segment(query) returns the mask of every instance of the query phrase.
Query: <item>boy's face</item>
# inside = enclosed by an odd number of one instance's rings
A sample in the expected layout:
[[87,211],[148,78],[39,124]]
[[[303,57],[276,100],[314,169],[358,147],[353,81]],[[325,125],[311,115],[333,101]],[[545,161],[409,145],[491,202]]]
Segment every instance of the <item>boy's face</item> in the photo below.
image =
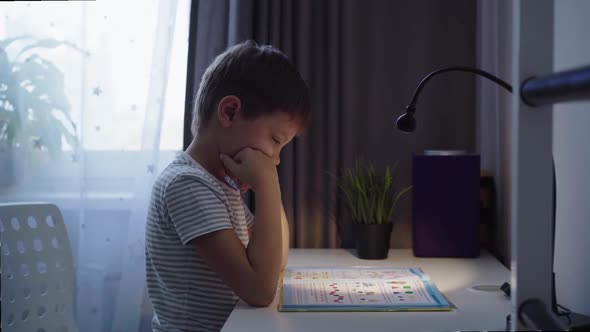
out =
[[217,120],[221,127],[222,134],[219,138],[219,152],[233,157],[240,151],[245,148],[250,148],[258,150],[274,161],[275,165],[280,164],[280,153],[283,147],[293,139],[300,129],[300,123],[292,118],[288,113],[278,110],[271,114],[258,116],[256,119],[245,119],[242,106],[240,99],[235,96],[225,96],[219,102],[217,110]]
[[274,161],[275,165],[280,164],[280,153],[283,147],[291,141],[296,135],[299,129],[299,123],[291,118],[289,114],[280,111],[267,115],[262,115],[253,120],[245,119],[239,111],[233,121],[231,129],[226,136],[224,151],[222,151],[232,157],[241,150],[248,147],[260,151]]

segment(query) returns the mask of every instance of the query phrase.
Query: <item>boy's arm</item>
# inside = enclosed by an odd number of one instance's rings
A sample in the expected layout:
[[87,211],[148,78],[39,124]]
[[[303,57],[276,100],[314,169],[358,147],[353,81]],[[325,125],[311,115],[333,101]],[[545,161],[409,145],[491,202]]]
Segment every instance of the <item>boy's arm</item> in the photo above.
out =
[[282,257],[281,270],[282,272],[285,268],[287,264],[288,260],[288,255],[290,244],[290,236],[288,220],[285,213],[283,205],[281,203],[281,214],[282,236],[282,246],[283,244],[282,253]]
[[233,229],[225,229],[205,234],[197,237],[192,240],[197,252],[214,272],[242,299],[250,305],[261,306],[268,306],[275,299],[282,261],[282,249],[281,196],[276,167],[273,161],[260,152],[247,148],[238,153],[235,161],[224,155],[221,159],[226,167],[234,174],[252,185],[252,189],[256,192],[256,219],[248,246],[245,248]]
[[205,261],[238,296],[250,305],[259,306],[268,306],[275,297],[282,261],[282,226],[280,222],[280,193],[278,185],[274,188],[270,187],[257,191],[256,208],[256,221],[252,227],[252,235],[246,249],[233,229],[226,229],[206,234],[195,238],[192,242],[198,253]]
[[[290,246],[290,234],[288,220],[285,213],[283,205],[281,203],[281,215],[282,237],[282,242],[283,246],[282,250],[282,254],[281,271],[285,270],[288,260],[288,254]],[[253,226],[248,228],[248,234],[251,239],[252,234]]]

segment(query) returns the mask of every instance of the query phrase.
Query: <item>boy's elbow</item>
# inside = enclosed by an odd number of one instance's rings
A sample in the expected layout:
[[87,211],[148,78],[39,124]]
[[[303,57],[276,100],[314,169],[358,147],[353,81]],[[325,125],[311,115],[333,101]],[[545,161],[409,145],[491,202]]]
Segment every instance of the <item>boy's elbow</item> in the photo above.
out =
[[274,299],[268,298],[260,298],[256,299],[252,299],[249,301],[244,301],[249,305],[255,307],[267,307],[271,305]]
[[272,304],[275,298],[276,294],[276,287],[271,288],[265,285],[259,288],[259,290],[247,298],[243,299],[245,302],[251,306],[258,307],[266,307]]

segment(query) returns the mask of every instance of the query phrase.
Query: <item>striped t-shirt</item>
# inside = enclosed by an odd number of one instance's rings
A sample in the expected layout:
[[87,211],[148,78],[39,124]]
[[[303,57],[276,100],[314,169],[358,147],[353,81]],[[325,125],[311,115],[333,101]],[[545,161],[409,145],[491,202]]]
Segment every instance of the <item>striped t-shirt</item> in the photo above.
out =
[[248,228],[252,225],[254,218],[242,200],[239,190],[215,178],[187,154],[183,152],[163,170],[154,183],[147,216],[145,252],[146,256],[146,270],[148,293],[154,308],[153,331],[219,331],[234,307],[238,297],[209,267],[198,254],[194,246],[190,243],[192,239],[205,234],[224,229],[233,229],[246,248],[248,244]]

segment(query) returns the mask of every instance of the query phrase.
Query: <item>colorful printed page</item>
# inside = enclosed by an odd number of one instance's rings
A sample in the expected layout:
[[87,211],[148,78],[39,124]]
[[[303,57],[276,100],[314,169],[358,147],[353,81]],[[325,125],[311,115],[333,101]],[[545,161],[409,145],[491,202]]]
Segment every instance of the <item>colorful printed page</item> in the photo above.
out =
[[284,273],[281,290],[281,299],[278,311],[429,311],[450,311],[451,307],[431,280],[418,268],[368,268],[362,267],[354,268],[287,268]]

